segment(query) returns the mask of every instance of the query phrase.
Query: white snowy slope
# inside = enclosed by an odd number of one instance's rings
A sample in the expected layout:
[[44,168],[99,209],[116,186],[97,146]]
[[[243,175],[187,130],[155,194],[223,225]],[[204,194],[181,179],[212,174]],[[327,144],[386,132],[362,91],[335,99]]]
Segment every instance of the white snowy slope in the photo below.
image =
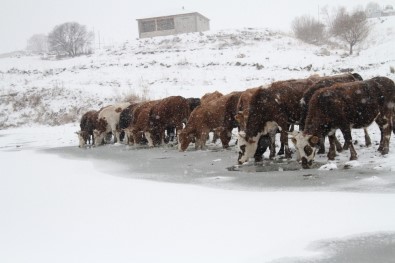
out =
[[358,161],[348,162],[349,152],[339,153],[334,162],[328,162],[325,155],[316,156],[319,169],[263,172],[265,167],[252,165],[236,166],[237,154],[233,139],[230,150],[222,150],[220,144],[210,144],[208,151],[195,151],[192,147],[183,153],[170,146],[151,149],[140,147],[128,147],[122,144],[83,149],[77,148],[78,119],[85,110],[112,103],[131,95],[145,96],[152,99],[173,95],[196,97],[215,90],[225,93],[284,79],[305,77],[314,74],[330,75],[351,67],[365,79],[379,75],[394,78],[389,66],[395,66],[395,19],[389,17],[375,23],[375,32],[354,56],[343,57],[345,50],[325,47],[331,54],[323,57],[321,47],[306,45],[291,37],[264,29],[243,29],[140,40],[97,52],[92,55],[58,61],[34,56],[0,59],[0,262],[24,263],[83,262],[170,262],[238,262],[391,262],[395,256],[395,138],[392,134],[389,154],[383,157],[376,151],[381,134],[375,124],[368,128],[374,145],[366,149],[362,130],[353,130],[353,137],[359,157]]

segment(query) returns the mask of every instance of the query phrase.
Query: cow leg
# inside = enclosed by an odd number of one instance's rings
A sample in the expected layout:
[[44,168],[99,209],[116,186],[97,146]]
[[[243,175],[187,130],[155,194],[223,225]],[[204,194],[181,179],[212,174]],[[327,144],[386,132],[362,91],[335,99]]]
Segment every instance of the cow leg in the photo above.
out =
[[285,151],[284,150],[284,143],[282,142],[280,142],[280,148],[277,154],[279,155],[283,155]]
[[325,136],[321,136],[320,138],[319,145],[319,149],[317,153],[320,154],[324,154],[325,152]]
[[153,137],[151,133],[147,131],[145,132],[144,133],[144,134],[148,142],[148,146],[150,147],[154,147],[154,142],[152,137]]
[[[291,156],[290,154],[291,154],[289,149],[287,149],[288,147],[288,137],[285,141],[287,142],[285,143],[284,144],[284,139],[281,139],[283,135],[282,134],[280,131],[281,136],[280,137],[280,148],[277,154],[279,155],[283,155],[285,152],[285,157],[288,158],[292,158],[290,157],[287,157],[288,155]],[[293,132],[294,130],[294,126],[292,123],[291,125],[287,124],[286,129],[286,131]],[[284,131],[284,129],[282,126],[282,131]],[[288,150],[288,153],[287,152]]]
[[336,151],[340,153],[341,152],[343,151],[343,147],[342,146],[338,140],[336,136],[334,138],[334,142],[336,147]]
[[366,147],[370,147],[372,145],[370,136],[369,135],[368,131],[366,127],[362,128],[364,129],[365,141],[365,143]]
[[196,143],[198,144],[198,149],[205,150],[206,148],[206,140],[209,134],[209,131],[203,131],[199,136],[197,139]]
[[269,133],[270,143],[269,147],[270,153],[269,158],[270,160],[274,159],[275,155],[275,137],[277,132],[271,132]]
[[385,115],[379,122],[376,120],[377,123],[378,122],[380,130],[381,134],[381,137],[379,149],[378,149],[383,155],[388,154],[389,150],[389,143],[391,135],[392,129],[393,131],[391,116],[388,119]]
[[284,143],[285,157],[285,158],[289,159],[292,158],[291,152],[288,145],[288,136],[287,129],[282,129],[282,131],[280,133],[280,140],[283,145]]
[[113,129],[115,130],[112,130],[112,132],[114,136],[114,144],[116,143],[120,143],[120,133],[117,129]]
[[229,147],[229,143],[231,139],[231,135],[230,137],[231,132],[230,131],[225,129],[221,129],[220,133],[220,137],[219,135],[223,148],[225,149]]
[[351,130],[352,129],[348,127],[344,129],[342,129],[342,131],[344,136],[345,142],[349,147],[350,151],[350,160],[357,160],[357,154],[354,148],[354,146],[352,142]]
[[270,136],[266,135],[264,135],[259,138],[258,145],[257,149],[254,155],[255,162],[259,162],[263,161],[263,155],[268,147],[270,148],[271,143]]
[[327,155],[329,160],[334,160],[336,155],[336,151],[335,140],[336,139],[335,134],[330,134],[332,135],[328,135],[329,142],[330,146],[329,148],[328,155]]

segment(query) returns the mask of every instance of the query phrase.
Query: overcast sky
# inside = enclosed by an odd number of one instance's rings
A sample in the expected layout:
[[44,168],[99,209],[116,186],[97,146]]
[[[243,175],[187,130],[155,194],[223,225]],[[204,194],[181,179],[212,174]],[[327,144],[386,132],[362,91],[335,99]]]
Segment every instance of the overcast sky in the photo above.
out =
[[[351,9],[357,6],[365,7],[370,0],[166,0],[47,0],[0,0],[0,53],[8,52],[25,48],[27,39],[34,34],[47,34],[58,24],[74,21],[86,26],[91,30],[95,30],[96,41],[100,32],[101,39],[107,44],[121,42],[138,37],[136,19],[183,8],[187,10],[199,12],[210,19],[211,30],[250,27],[265,27],[289,31],[291,22],[295,17],[305,14],[318,17],[318,9],[326,5],[336,7],[342,5]],[[395,0],[375,0],[381,5],[391,4],[395,7]]]

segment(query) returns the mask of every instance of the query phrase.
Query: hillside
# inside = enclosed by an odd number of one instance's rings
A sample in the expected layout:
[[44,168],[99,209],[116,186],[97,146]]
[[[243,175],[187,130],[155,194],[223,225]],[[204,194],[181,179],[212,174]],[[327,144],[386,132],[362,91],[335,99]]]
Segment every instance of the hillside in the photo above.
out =
[[320,47],[306,44],[285,34],[265,29],[240,29],[136,40],[119,46],[98,50],[95,54],[69,59],[57,60],[51,57],[23,56],[0,59],[0,128],[39,124],[56,125],[78,121],[83,112],[135,96],[145,99],[155,99],[173,95],[181,95],[187,97],[201,97],[204,93],[216,90],[226,93],[285,79],[306,77],[312,74],[328,75],[351,70],[358,72],[364,79],[379,75],[395,78],[389,67],[395,67],[395,20],[393,16],[382,20],[372,20],[373,31],[369,39],[357,49],[354,56],[345,56],[347,48],[341,49],[329,46]]

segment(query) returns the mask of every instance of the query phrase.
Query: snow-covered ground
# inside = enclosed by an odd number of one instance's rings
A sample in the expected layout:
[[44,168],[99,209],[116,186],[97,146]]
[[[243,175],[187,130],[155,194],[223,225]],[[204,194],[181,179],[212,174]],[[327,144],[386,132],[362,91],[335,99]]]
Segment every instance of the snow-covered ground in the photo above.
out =
[[[379,156],[373,148],[357,147],[360,159],[347,169],[341,167],[347,162],[348,153],[340,154],[333,170],[303,170],[268,172],[254,172],[260,167],[247,165],[237,171],[228,171],[236,162],[237,155],[234,146],[229,150],[221,150],[219,145],[210,145],[210,150],[179,152],[174,146],[151,149],[112,145],[94,148],[81,149],[76,146],[75,125],[66,126],[19,128],[0,131],[0,156],[2,171],[0,178],[0,233],[0,262],[294,262],[359,262],[391,262],[395,256],[395,154],[393,150],[387,157]],[[363,136],[361,132],[355,132],[355,140],[361,140]],[[378,134],[371,128],[373,140],[377,142]],[[318,162],[325,162],[325,156],[320,156]],[[395,149],[394,140],[390,149]]]
[[91,56],[58,61],[27,57],[0,59],[0,159],[0,262],[209,262],[395,262],[395,137],[391,138],[390,153],[383,157],[376,151],[380,135],[376,124],[368,128],[374,144],[371,148],[364,147],[363,133],[358,130],[352,132],[359,157],[358,161],[348,162],[349,152],[340,153],[334,162],[328,163],[324,155],[316,157],[317,169],[301,170],[296,162],[277,159],[275,163],[266,160],[262,165],[236,165],[237,156],[234,139],[229,150],[222,150],[220,145],[210,144],[208,151],[196,151],[192,148],[182,153],[170,146],[151,149],[118,145],[81,149],[77,147],[78,119],[85,110],[112,103],[131,95],[143,96],[153,99],[176,95],[199,97],[205,93],[218,90],[224,93],[269,83],[274,80],[305,77],[311,74],[330,75],[351,67],[365,78],[379,75],[394,78],[389,66],[395,66],[395,18],[387,18],[382,22],[376,21],[376,31],[355,56],[343,57],[344,50],[327,46],[330,56],[321,56],[322,48],[303,44],[289,36],[264,29],[245,29],[139,40],[122,46],[99,51]]

